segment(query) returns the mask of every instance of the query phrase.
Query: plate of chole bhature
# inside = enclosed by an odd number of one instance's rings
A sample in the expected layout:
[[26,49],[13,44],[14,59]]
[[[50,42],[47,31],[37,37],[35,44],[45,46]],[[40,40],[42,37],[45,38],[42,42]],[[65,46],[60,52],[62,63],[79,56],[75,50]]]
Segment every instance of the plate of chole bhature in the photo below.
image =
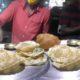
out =
[[40,47],[40,44],[35,42],[36,41],[23,41],[25,42],[21,42],[13,46],[12,44],[8,43],[6,46],[9,44],[10,46],[11,44],[11,49],[10,49],[8,45],[8,48],[7,47],[6,49],[4,44],[4,49],[0,49],[0,74],[5,75],[18,73],[25,69],[25,67],[30,66],[37,66],[44,65],[47,61],[47,56],[44,54],[45,50],[44,49]]
[[55,45],[57,46],[52,47],[48,50],[47,54],[51,59],[51,60],[53,67],[54,67],[59,70],[66,71],[72,71],[79,70],[80,68],[80,49],[76,47],[73,47],[65,45]]
[[41,34],[37,36],[37,41],[40,45],[42,48],[47,49],[47,52],[46,53],[50,60],[53,67],[59,70],[64,71],[72,71],[79,70],[80,68],[80,47],[79,49],[80,44],[80,40],[75,39],[71,39],[67,40],[66,44],[61,44],[62,40],[60,40],[57,36],[50,34]]
[[[47,61],[48,63],[48,58],[45,54],[45,51],[49,49],[48,48],[54,45],[59,43],[60,42],[58,38],[59,37],[54,36],[50,34],[39,34],[37,37],[36,41],[25,41],[17,43],[18,44],[8,43],[4,44],[4,49],[0,49],[0,55],[1,53],[0,58],[1,56],[0,61],[0,74],[5,75],[18,73],[24,70],[26,68],[24,67],[31,66],[39,66],[44,65]],[[49,43],[49,45],[46,45],[46,43]],[[46,38],[48,37],[49,39],[47,40]],[[53,43],[51,42],[54,41]]]

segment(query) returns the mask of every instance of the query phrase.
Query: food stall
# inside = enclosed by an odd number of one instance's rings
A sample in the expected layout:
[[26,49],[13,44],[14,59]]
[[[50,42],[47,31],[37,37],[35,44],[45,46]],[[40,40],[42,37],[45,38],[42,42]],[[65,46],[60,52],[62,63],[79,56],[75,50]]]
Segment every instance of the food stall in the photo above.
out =
[[80,80],[80,48],[80,40],[74,39],[67,40],[69,39],[64,40],[60,40],[57,36],[50,34],[42,34],[38,35],[36,40],[34,41],[25,41],[14,44],[12,43],[1,43],[0,46],[0,80],[32,80]]

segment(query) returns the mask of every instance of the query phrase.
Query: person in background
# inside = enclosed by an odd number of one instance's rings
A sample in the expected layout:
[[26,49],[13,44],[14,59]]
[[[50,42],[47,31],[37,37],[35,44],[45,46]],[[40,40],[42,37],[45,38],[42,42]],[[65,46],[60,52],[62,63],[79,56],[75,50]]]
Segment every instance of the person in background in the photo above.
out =
[[67,1],[64,6],[59,20],[58,32],[62,38],[68,38],[75,39],[73,38],[80,39],[80,6],[79,8],[80,4],[80,1],[78,0],[67,0]]
[[50,10],[49,10],[42,5],[43,0],[14,0],[0,15],[0,26],[2,26],[7,22],[11,21],[11,20],[13,21],[12,26],[12,43],[18,43],[22,41],[29,40],[35,40],[36,36],[40,33],[47,33],[49,29],[49,22]]

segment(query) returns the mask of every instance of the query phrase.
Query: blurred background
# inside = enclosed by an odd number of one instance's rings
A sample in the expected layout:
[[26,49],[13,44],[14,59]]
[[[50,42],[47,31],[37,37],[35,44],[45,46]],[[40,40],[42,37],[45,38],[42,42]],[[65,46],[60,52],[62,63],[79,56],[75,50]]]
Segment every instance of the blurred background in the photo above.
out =
[[9,5],[12,0],[0,0],[0,12],[1,12]]

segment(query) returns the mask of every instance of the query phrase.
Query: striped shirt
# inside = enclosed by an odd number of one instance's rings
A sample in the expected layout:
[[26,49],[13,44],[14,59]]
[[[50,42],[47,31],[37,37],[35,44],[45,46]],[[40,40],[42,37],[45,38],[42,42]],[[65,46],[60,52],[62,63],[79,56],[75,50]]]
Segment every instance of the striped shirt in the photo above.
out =
[[69,27],[79,27],[80,25],[80,10],[78,6],[78,3],[74,3],[76,4],[72,4],[63,8],[62,13],[60,17],[59,23],[60,25],[64,24],[68,26]]

